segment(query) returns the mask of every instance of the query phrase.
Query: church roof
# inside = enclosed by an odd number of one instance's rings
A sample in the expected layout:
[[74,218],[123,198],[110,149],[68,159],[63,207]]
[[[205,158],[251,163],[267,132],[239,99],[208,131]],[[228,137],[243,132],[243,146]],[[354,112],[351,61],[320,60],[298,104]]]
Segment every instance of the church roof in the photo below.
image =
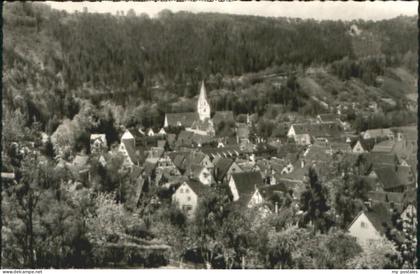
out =
[[213,129],[213,125],[211,120],[210,119],[206,119],[204,120],[197,120],[192,123],[191,128],[196,130],[207,131],[211,130]]
[[168,126],[172,126],[175,127],[180,125],[186,127],[191,127],[191,125],[195,122],[193,121],[199,120],[199,115],[195,112],[186,112],[184,113],[167,113],[166,116]]
[[207,101],[206,89],[205,86],[204,81],[202,81],[200,91],[199,97],[198,101],[202,100],[206,100]]

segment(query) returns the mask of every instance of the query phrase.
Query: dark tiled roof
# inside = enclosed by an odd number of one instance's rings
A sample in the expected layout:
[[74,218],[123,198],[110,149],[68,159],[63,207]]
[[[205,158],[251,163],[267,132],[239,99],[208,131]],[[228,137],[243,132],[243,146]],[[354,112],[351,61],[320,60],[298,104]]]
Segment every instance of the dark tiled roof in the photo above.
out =
[[143,168],[145,175],[150,176],[155,169],[157,164],[157,162],[151,163],[153,162],[147,162],[147,160],[144,164]]
[[374,171],[377,175],[379,180],[383,186],[384,190],[389,190],[398,187],[402,185],[397,175],[394,168],[390,166],[380,166],[382,167],[375,168]]
[[404,193],[392,192],[373,191],[369,191],[367,194],[367,197],[373,201],[377,202],[388,203],[393,203],[397,205],[398,205],[402,204],[404,195],[402,194]]
[[342,130],[341,126],[338,123],[334,122],[330,122],[326,123],[318,123],[312,124],[314,123],[298,124],[293,124],[293,128],[294,128],[296,134],[303,134],[307,133],[308,134],[312,136],[310,137],[337,137],[341,134]]
[[140,197],[141,196],[145,180],[142,176],[143,169],[139,167],[135,166],[134,166],[130,174],[130,179],[133,186],[133,190],[135,190],[128,194],[129,196],[127,200],[129,200],[127,202],[131,208],[135,208]]
[[310,150],[306,153],[305,158],[307,161],[322,162],[328,162],[332,160],[332,156],[326,153],[327,147],[313,145],[308,149]]
[[129,140],[124,139],[120,141],[124,144],[124,145],[126,149],[128,156],[133,163],[136,164],[138,163],[138,159],[136,154],[136,150],[133,144],[130,140]]
[[387,140],[380,142],[374,145],[372,152],[377,152],[390,153],[394,150],[393,149],[395,142],[392,140]]
[[397,175],[401,183],[405,185],[414,184],[415,182],[415,177],[413,173],[413,171],[411,167],[403,166],[398,166],[397,169]]
[[194,144],[203,144],[212,142],[215,139],[209,136],[195,134],[192,132],[188,131],[184,130],[183,132],[182,130],[178,136],[176,143],[177,146],[190,146]]
[[234,180],[235,184],[237,190],[239,195],[239,199],[237,202],[241,207],[247,206],[255,191],[260,188],[264,186],[262,178],[260,172],[243,172],[241,173],[236,173],[232,174],[232,179]]
[[338,121],[336,120],[340,117],[336,114],[332,113],[326,113],[324,114],[320,114],[319,117],[322,123],[323,122],[333,122]]
[[264,186],[259,188],[259,191],[265,200],[269,200],[270,199],[278,193],[287,193],[289,189],[288,189],[284,183],[281,182],[275,185]]
[[208,147],[204,148],[201,148],[201,151],[209,156],[211,157],[209,158],[216,158],[213,156],[228,157],[235,157],[239,156],[241,150],[240,150],[238,146],[224,146],[226,147],[216,148],[212,148]]
[[244,194],[253,194],[257,186],[259,188],[263,186],[264,186],[263,180],[260,172],[242,172],[240,173],[234,173],[233,172],[232,177],[234,181],[240,197]]
[[376,203],[369,209],[364,211],[365,214],[376,230],[382,234],[386,233],[385,232],[385,226],[390,227],[392,227],[392,223],[390,210],[388,206],[387,206],[383,203]]
[[143,137],[144,135],[140,133],[138,129],[134,128],[132,128],[128,129],[128,130],[135,139],[137,140]]
[[377,165],[381,165],[385,164],[390,165],[395,165],[398,163],[398,159],[396,155],[392,153],[386,153],[374,152],[370,152],[368,158],[369,160],[372,164]]
[[372,138],[385,137],[389,135],[393,135],[393,132],[388,128],[382,128],[380,129],[369,129],[365,131],[365,135],[367,132],[370,136],[370,138]]
[[167,121],[169,126],[173,126],[174,127],[178,126],[178,123],[182,123],[180,124],[185,127],[189,127],[192,125],[194,121],[199,120],[199,117],[197,113],[195,112],[188,112],[186,113],[167,113],[166,115]]
[[186,157],[188,156],[189,152],[173,152],[169,154],[169,156],[174,164],[181,172],[182,173],[185,171],[186,167]]
[[417,189],[413,189],[408,191],[407,191],[403,193],[403,203],[405,207],[408,204],[412,204],[416,206],[417,206]]
[[231,166],[233,164],[234,160],[229,158],[221,158],[217,160],[214,167],[216,180],[222,180],[225,176],[227,172]]
[[186,182],[189,187],[198,195],[196,196],[200,196],[204,194],[206,194],[204,193],[210,189],[210,187],[205,185],[204,185],[200,182],[196,180],[190,180]]

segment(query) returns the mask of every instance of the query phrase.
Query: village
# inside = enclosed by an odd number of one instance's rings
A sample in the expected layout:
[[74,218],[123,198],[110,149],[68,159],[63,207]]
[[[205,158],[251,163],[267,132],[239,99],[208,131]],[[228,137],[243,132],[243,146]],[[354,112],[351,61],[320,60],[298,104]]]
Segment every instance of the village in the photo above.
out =
[[[365,208],[354,218],[346,232],[355,237],[362,246],[373,241],[379,241],[385,237],[383,223],[391,223],[390,209],[396,209],[403,219],[414,221],[416,217],[417,145],[417,126],[366,130],[358,135],[354,134],[348,124],[340,119],[340,111],[318,115],[313,122],[290,123],[287,134],[287,140],[261,138],[254,135],[249,114],[245,123],[236,122],[233,113],[229,111],[216,112],[212,115],[211,107],[207,99],[205,83],[202,81],[197,102],[197,111],[188,113],[167,113],[162,128],[131,128],[123,130],[119,145],[111,149],[107,145],[106,133],[92,133],[90,137],[91,145],[90,154],[77,155],[71,163],[59,159],[59,165],[69,166],[77,175],[81,183],[89,181],[89,162],[95,158],[106,169],[108,154],[121,154],[124,160],[123,168],[129,171],[136,188],[131,203],[135,205],[139,204],[145,191],[152,186],[170,189],[173,206],[179,208],[187,217],[191,219],[204,191],[217,184],[225,184],[230,188],[233,203],[239,211],[257,207],[262,215],[275,214],[279,211],[275,196],[290,196],[294,202],[291,204],[299,215],[303,212],[299,209],[298,202],[308,183],[308,169],[313,168],[324,178],[330,177],[328,166],[335,161],[340,162],[349,161],[351,172],[362,175],[363,183],[369,186]],[[215,129],[220,122],[233,122],[235,137],[219,136]],[[363,158],[366,162],[363,170],[356,164]],[[5,179],[11,175],[1,173]]]
[[[6,29],[11,35],[6,40],[3,101],[2,164],[2,260],[7,267],[52,268],[194,268],[220,269],[325,268],[414,268],[417,263],[417,194],[418,166],[417,90],[415,40],[402,44],[399,34],[389,31],[388,24],[404,25],[403,37],[412,37],[414,17],[397,17],[388,21],[319,21],[221,14],[161,11],[156,17],[118,10],[115,15],[92,12],[86,8],[70,13],[41,5],[7,5]],[[329,39],[339,41],[328,50],[324,43]]]

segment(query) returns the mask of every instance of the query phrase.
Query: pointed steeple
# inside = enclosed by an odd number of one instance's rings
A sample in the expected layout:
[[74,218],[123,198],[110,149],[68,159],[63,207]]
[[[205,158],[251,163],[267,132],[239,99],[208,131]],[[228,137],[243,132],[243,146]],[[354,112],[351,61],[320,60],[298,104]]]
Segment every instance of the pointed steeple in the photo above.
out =
[[202,120],[202,121],[208,118],[210,118],[210,106],[207,100],[206,89],[204,83],[204,81],[202,81],[200,92],[197,104],[197,111],[199,115],[200,120]]
[[207,102],[206,90],[205,86],[204,81],[202,81],[201,86],[199,97],[198,101],[199,99],[199,101],[202,100],[206,100]]

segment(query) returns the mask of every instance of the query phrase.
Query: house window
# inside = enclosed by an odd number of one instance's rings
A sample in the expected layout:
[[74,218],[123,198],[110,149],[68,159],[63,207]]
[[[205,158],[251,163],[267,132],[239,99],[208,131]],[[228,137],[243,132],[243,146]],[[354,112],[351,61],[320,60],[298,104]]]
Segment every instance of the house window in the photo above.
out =
[[187,201],[191,201],[191,197],[189,195],[187,198]]
[[186,189],[185,192],[188,193],[189,193],[189,189]]
[[361,228],[367,228],[367,223],[366,223],[362,221],[360,224],[361,226]]
[[183,204],[182,209],[184,212],[188,212],[192,210],[192,206],[190,205],[184,205]]
[[183,188],[181,188],[180,191],[180,193],[183,193]]

